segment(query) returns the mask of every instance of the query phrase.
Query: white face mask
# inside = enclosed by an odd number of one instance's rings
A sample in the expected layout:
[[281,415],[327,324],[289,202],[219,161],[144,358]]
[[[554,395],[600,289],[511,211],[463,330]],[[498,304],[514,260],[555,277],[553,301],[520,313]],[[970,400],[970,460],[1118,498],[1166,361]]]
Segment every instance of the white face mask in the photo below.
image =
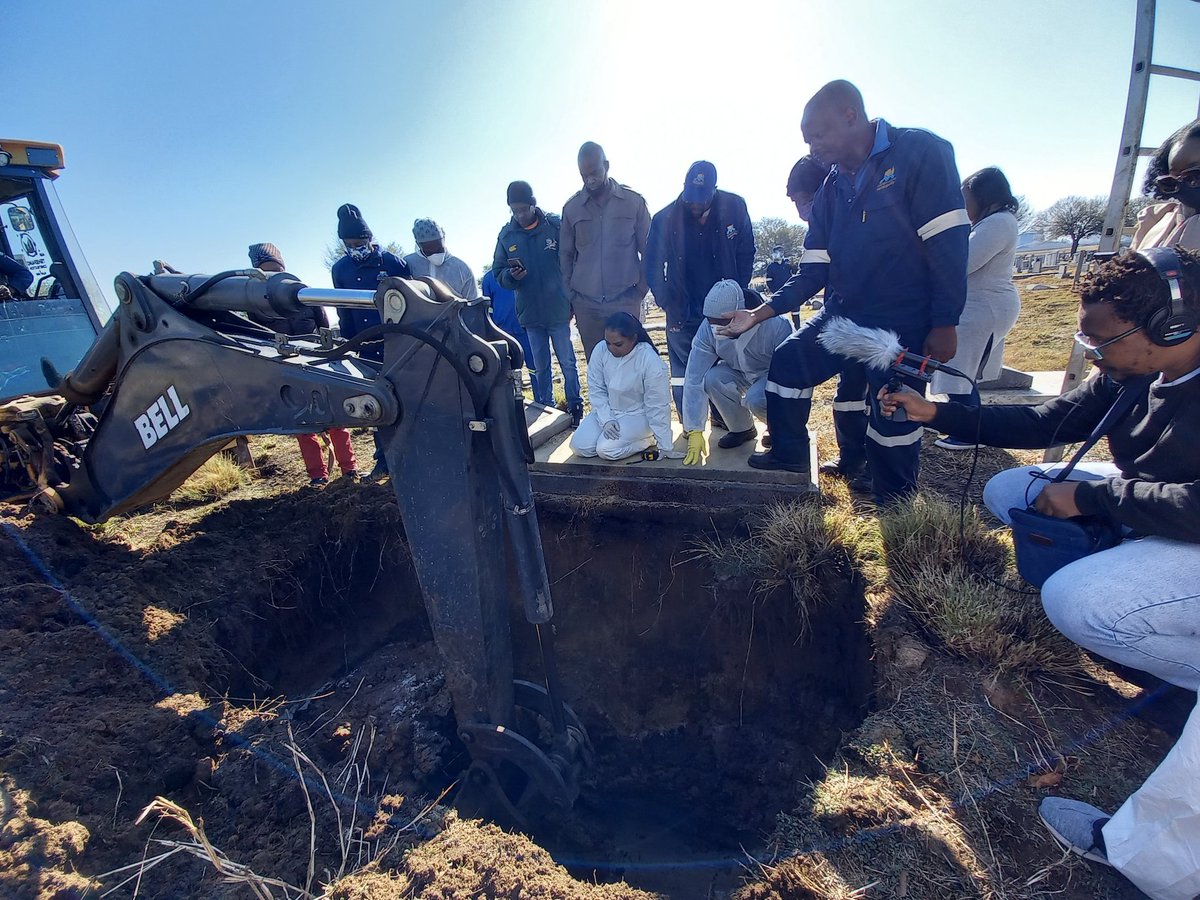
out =
[[441,266],[444,262],[448,254],[445,251],[427,255],[426,257],[433,266]]

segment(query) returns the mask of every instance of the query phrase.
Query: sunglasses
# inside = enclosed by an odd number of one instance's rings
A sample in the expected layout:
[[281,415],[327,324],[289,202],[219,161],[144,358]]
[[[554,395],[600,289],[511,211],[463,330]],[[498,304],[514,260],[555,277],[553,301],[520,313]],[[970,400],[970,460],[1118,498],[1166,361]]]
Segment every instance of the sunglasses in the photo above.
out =
[[1086,350],[1096,360],[1104,359],[1102,350],[1120,341],[1141,329],[1141,324],[1136,326],[1110,339],[1097,344],[1082,332],[1075,332],[1074,341]]
[[1160,176],[1155,179],[1155,185],[1160,192],[1167,195],[1176,193],[1183,188],[1193,188],[1200,187],[1200,165],[1181,171],[1178,175],[1169,174]]

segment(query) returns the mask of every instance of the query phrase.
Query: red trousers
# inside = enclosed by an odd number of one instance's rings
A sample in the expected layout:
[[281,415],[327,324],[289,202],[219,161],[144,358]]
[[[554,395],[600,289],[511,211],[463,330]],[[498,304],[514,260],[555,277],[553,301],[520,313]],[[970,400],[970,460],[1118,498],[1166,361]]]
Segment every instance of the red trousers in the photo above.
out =
[[[317,434],[299,434],[297,440],[309,478],[325,478],[329,476],[323,445]],[[348,430],[344,428],[334,427],[327,430],[336,461],[342,472],[346,474],[357,470],[356,459]]]

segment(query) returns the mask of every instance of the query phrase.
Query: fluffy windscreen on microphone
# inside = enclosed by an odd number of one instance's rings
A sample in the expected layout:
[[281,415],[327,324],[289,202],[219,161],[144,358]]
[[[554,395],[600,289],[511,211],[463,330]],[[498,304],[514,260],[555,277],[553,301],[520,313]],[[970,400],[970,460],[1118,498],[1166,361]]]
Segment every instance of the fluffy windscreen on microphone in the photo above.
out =
[[889,330],[861,326],[844,317],[838,316],[830,319],[817,338],[819,344],[828,352],[859,361],[872,368],[887,371],[897,362],[905,351],[897,334]]

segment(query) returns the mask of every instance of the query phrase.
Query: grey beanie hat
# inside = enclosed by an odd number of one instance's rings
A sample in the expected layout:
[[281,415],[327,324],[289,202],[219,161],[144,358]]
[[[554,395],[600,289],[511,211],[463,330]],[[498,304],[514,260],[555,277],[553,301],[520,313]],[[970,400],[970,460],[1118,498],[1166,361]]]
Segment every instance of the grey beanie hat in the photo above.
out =
[[703,305],[703,313],[705,317],[714,318],[722,318],[736,311],[744,308],[744,298],[741,286],[735,281],[731,279],[725,279],[715,283],[706,296]]
[[445,239],[445,232],[432,218],[419,218],[414,221],[413,230],[414,240],[418,243],[431,242]]

